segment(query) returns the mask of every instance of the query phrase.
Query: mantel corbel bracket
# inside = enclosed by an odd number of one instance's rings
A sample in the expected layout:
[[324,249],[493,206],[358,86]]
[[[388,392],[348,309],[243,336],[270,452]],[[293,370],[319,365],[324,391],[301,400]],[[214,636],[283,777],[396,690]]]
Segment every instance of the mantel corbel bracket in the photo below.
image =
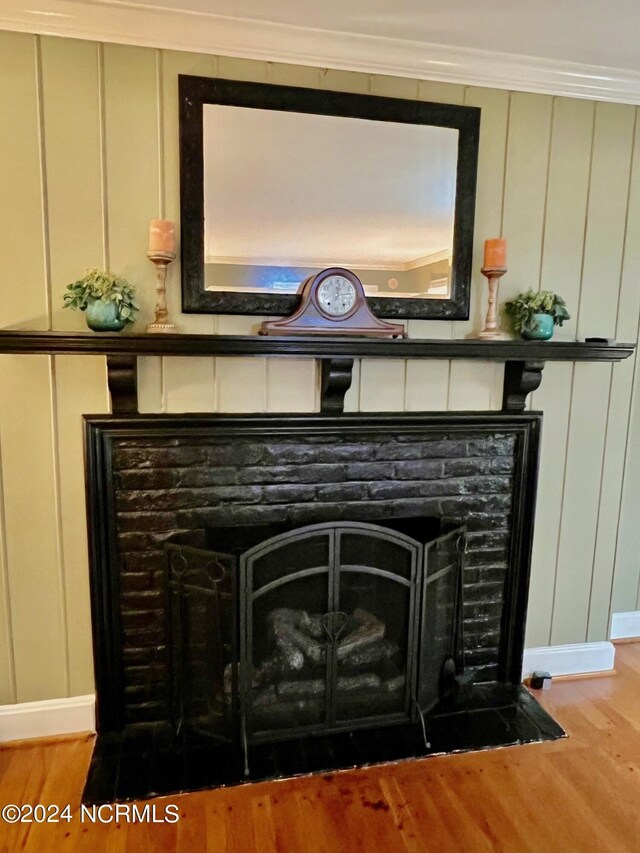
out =
[[533,360],[529,361],[507,361],[505,365],[503,391],[502,412],[521,412],[525,410],[527,396],[540,387],[545,362],[541,360]]
[[322,413],[340,413],[344,411],[344,404],[345,396],[351,385],[354,362],[354,358],[335,357],[337,358],[322,358],[321,363],[321,402],[320,409]]
[[107,355],[107,369],[108,385],[111,398],[111,408],[113,414],[138,414],[137,377],[137,355]]

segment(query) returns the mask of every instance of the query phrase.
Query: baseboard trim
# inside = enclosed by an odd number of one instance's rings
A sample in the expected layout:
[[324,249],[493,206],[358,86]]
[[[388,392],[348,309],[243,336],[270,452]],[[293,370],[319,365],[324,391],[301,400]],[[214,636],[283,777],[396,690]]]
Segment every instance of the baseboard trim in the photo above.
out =
[[524,653],[523,668],[523,677],[528,677],[534,670],[546,670],[553,676],[561,676],[609,672],[613,672],[615,656],[615,646],[610,642],[603,641],[579,644],[572,644],[526,649]]
[[95,732],[95,695],[88,695],[0,706],[0,743],[84,732]]
[[631,611],[627,612],[612,613],[611,619],[610,640],[630,639],[635,639],[640,637],[640,611]]

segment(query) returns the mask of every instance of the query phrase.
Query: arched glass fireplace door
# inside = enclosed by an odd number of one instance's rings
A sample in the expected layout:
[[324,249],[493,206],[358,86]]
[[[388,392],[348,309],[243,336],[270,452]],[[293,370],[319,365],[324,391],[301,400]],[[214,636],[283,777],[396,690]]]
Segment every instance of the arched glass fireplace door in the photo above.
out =
[[417,617],[420,588],[422,545],[408,536],[373,524],[346,522],[313,525],[273,537],[244,553],[240,559],[241,634],[240,639],[240,690],[241,716],[248,742],[279,739],[316,731],[328,732],[414,720],[416,668],[419,621]]

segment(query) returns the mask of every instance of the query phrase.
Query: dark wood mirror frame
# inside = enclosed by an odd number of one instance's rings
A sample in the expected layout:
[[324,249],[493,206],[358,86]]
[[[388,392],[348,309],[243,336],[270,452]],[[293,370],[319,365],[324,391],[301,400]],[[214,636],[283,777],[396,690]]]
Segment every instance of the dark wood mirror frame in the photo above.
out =
[[377,316],[386,318],[463,320],[468,318],[471,273],[480,116],[479,108],[303,88],[179,75],[182,310],[189,313],[288,315],[298,306],[299,296],[295,294],[211,292],[204,289],[203,106],[213,104],[346,117],[453,128],[459,131],[452,265],[451,295],[448,299],[368,297],[368,305]]

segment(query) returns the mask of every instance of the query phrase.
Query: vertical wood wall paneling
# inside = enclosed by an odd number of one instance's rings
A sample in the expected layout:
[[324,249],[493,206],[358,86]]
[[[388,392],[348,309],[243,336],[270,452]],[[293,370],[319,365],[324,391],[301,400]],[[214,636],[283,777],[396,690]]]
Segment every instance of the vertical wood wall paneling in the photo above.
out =
[[[25,327],[48,328],[46,295],[43,284],[44,262],[40,207],[41,195],[36,97],[34,38],[28,35],[0,32],[0,182],[5,200],[11,199],[11,214],[3,216],[0,232],[0,256],[3,260],[3,274],[15,290],[11,299],[2,300],[1,321],[3,326],[19,324]],[[0,555],[2,578],[0,608],[3,629],[0,633],[0,702],[16,701],[13,649],[15,639],[10,635],[12,601],[7,536],[12,532],[6,528],[6,517],[4,512],[0,520],[2,544]],[[8,442],[5,427],[8,417],[15,417],[19,397],[11,408],[6,404],[0,408],[0,464],[3,456],[15,454],[17,449]],[[13,400],[9,395],[12,388],[11,377],[16,358],[5,356],[0,359],[0,391],[4,401]],[[11,501],[15,486],[9,480],[9,471],[2,465],[2,489],[7,491],[6,500]],[[46,369],[45,359],[31,363],[31,370]]]
[[48,297],[43,271],[45,265],[42,216],[42,195],[36,69],[36,37],[0,31],[0,94],[2,105],[0,112],[0,162],[2,194],[6,206],[0,231],[0,252],[4,280],[11,283],[12,297],[2,301],[2,325],[6,327],[19,327],[27,329],[45,329],[49,328]]
[[371,76],[365,73],[323,68],[321,72],[319,87],[325,89],[336,91],[341,91],[366,94],[374,94],[371,91]]
[[262,61],[231,57],[221,56],[217,58],[217,73],[219,77],[235,80],[242,80],[252,82],[269,82],[268,78],[269,72],[269,63]]
[[[525,269],[527,276],[539,275],[540,249],[544,217],[544,207],[550,131],[551,98],[515,93],[511,96],[508,114],[507,134],[503,183],[498,180],[497,189],[503,188],[502,221],[502,232],[509,240],[508,274],[501,281],[500,296],[502,301],[512,293]],[[453,381],[457,371],[462,371],[462,362],[458,368],[455,363],[452,367],[452,385],[449,405],[453,409],[476,408],[487,409],[498,404],[496,386],[501,376],[494,367],[480,363],[471,363],[464,369],[464,382]],[[482,263],[482,247],[476,246],[476,262]],[[496,128],[504,127],[504,104]],[[493,207],[492,222],[497,220],[497,209]]]
[[557,557],[554,600],[550,644],[556,644],[585,642],[591,579],[591,573],[605,431],[606,427],[608,390],[611,368],[605,365],[593,365],[593,371],[574,370],[568,438],[565,455],[562,447],[558,447],[560,464],[564,461],[564,483]]
[[552,97],[516,92],[511,94],[506,160],[503,217],[503,234],[508,240],[508,272],[501,281],[500,294],[502,300],[506,300],[520,292],[529,288],[537,289],[540,276],[550,142]]
[[638,522],[638,509],[640,499],[640,372],[637,354],[633,381],[634,385],[634,392],[626,450],[623,489],[615,556],[615,570],[611,598],[611,613],[622,612],[640,609],[640,526]]
[[14,359],[10,370],[0,363],[0,392],[3,400],[16,402],[4,406],[0,415],[8,572],[16,668],[17,700],[21,702],[66,696],[68,691],[64,596],[61,587],[58,517],[58,499],[55,475],[52,421],[53,405],[49,358],[45,356],[24,356]]
[[[561,330],[557,328],[555,334],[566,339],[575,339],[577,316],[579,305],[595,106],[590,102],[559,98],[554,103],[540,281],[540,288],[555,290],[566,298],[572,318]],[[531,408],[544,411],[541,450],[541,461],[534,544],[526,643],[533,647],[546,645],[550,642],[551,625],[564,480],[564,458],[567,442],[574,365],[550,362],[546,365],[540,390],[532,395]],[[533,290],[539,286],[534,281]]]
[[316,88],[322,88],[322,69],[316,67],[304,66],[295,66],[285,63],[269,62],[267,70],[268,82],[279,85],[293,85],[301,87]]
[[[406,359],[406,380],[405,407],[407,411],[443,411],[448,409],[451,364],[448,360]],[[434,320],[410,320],[407,325],[409,337],[416,338],[449,340],[451,336],[451,323]]]
[[138,285],[141,310],[139,323],[143,324],[153,319],[155,302],[155,277],[153,266],[147,258],[150,219],[157,215],[159,207],[159,155],[156,50],[109,44],[104,46],[105,137],[109,243],[111,268]]
[[[246,357],[242,358],[231,357],[217,359],[215,381],[215,410],[222,412],[267,412],[267,358]],[[253,316],[219,315],[218,320],[218,333],[231,335],[256,334],[263,317]]]
[[[600,549],[608,549],[610,530],[601,530],[607,523],[615,527],[614,558],[614,574],[611,592],[610,612],[621,612],[640,609],[640,601],[637,597],[640,573],[640,531],[637,509],[640,504],[640,454],[638,432],[640,424],[638,377],[638,354],[624,363],[623,375],[619,377],[617,369],[613,374],[608,439],[615,427],[616,409],[630,406],[624,446],[622,481],[613,523],[607,517],[613,509],[601,501],[596,560],[600,560]],[[620,296],[616,333],[619,340],[637,340],[640,293],[638,283],[640,277],[640,115],[636,107],[635,135]],[[604,478],[608,477],[611,458],[608,447],[605,459]],[[598,629],[590,618],[589,633]],[[620,395],[631,395],[625,396],[623,402],[619,402]]]
[[60,517],[64,560],[69,670],[69,696],[86,695],[93,690],[94,676],[93,658],[91,644],[91,625],[87,529],[84,521],[85,507],[85,489],[83,443],[83,414],[105,414],[109,409],[105,359],[68,356],[56,359],[56,379],[57,395],[56,418],[59,467]]
[[594,102],[562,98],[556,98],[554,104],[544,235],[539,289],[556,291],[565,298],[572,318],[554,331],[554,338],[575,341],[580,294],[591,164],[595,111]]
[[[565,484],[562,509],[551,639],[552,644],[584,642],[587,635],[600,492],[602,481],[612,367],[600,364],[575,364],[565,472]],[[590,334],[614,337],[615,332],[626,219],[635,112],[633,107],[599,103],[596,108],[581,294],[577,326],[578,339]],[[607,584],[609,569],[599,566]],[[608,610],[607,595],[599,605]]]
[[[99,81],[99,47],[94,43],[43,38],[41,42],[44,132],[50,244],[51,293],[53,328],[86,329],[85,315],[62,308],[62,298],[68,283],[82,276],[86,267],[102,267],[104,255],[102,216],[102,183]],[[55,382],[54,417],[58,471],[59,517],[63,564],[70,696],[90,692],[93,684],[93,659],[86,638],[91,636],[86,524],[64,524],[64,519],[83,518],[85,504],[82,415],[90,412],[103,413],[109,411],[104,357],[57,356],[55,360]],[[68,166],[70,160],[75,164],[71,171]]]
[[489,410],[494,399],[493,389],[495,373],[494,364],[489,362],[467,361],[452,361],[448,406],[450,410]]
[[[475,334],[484,326],[488,302],[487,281],[480,271],[483,264],[485,239],[502,235],[503,225],[503,208],[506,150],[510,109],[510,94],[505,91],[468,87],[465,91],[464,104],[481,108],[481,120],[473,261],[469,320],[453,323],[453,338],[463,338]],[[484,408],[501,409],[504,368],[503,364],[486,362],[483,366],[485,371],[479,372],[480,365],[466,365],[466,373],[469,380],[476,378],[483,390],[481,401]],[[457,403],[461,395],[456,393],[454,397],[454,407],[458,407]],[[460,368],[454,368],[454,377]]]
[[272,358],[267,360],[266,366],[267,374],[267,412],[313,412],[318,410],[320,402],[319,387],[319,373],[315,359],[286,359]]
[[484,240],[502,235],[503,225],[502,219],[504,188],[504,180],[509,114],[509,92],[469,87],[465,94],[465,105],[481,108],[481,122],[477,184],[470,314],[470,321],[454,323],[454,338],[462,338],[483,328],[487,310],[487,282],[481,272],[484,256]]
[[361,359],[360,366],[359,411],[403,411],[405,407],[406,360],[399,358],[393,359]]
[[[504,165],[507,123],[509,112],[509,93],[501,93],[502,97],[487,98],[484,90],[461,90],[460,103],[483,108],[483,101],[488,113],[482,112],[481,145],[479,151],[479,174],[476,210],[480,220],[475,223],[475,233],[470,313],[469,321],[453,322],[452,337],[466,337],[483,327],[486,311],[486,281],[480,272],[483,260],[484,238],[499,235],[501,231],[502,200],[504,192]],[[452,361],[451,366],[449,400],[448,407],[452,410],[476,409],[486,410],[500,405],[501,399],[496,400],[495,386],[502,376],[503,368],[491,362],[476,362]],[[483,165],[488,158],[492,164],[487,173],[483,172]],[[479,316],[475,325],[476,312]]]
[[[598,508],[595,546],[589,606],[587,641],[599,640],[608,634],[616,557],[616,543],[618,532],[618,521],[620,514],[624,467],[628,436],[631,398],[633,387],[635,360],[630,359],[616,365],[612,372],[604,454]],[[637,609],[632,597],[622,610],[632,610]],[[634,560],[626,565],[629,576],[633,574]],[[630,339],[623,332],[618,334],[621,341]],[[640,565],[636,557],[635,566]],[[634,329],[633,340],[637,333]]]
[[[636,356],[615,366],[611,373],[610,393],[598,512],[598,517],[589,609],[587,640],[595,640],[608,635],[616,546],[617,530],[622,492],[624,465],[629,423]],[[628,194],[621,274],[617,299],[617,313],[615,325],[615,336],[620,341],[637,340],[640,305],[640,290],[637,277],[640,264],[640,209],[638,205],[640,194],[640,160],[637,107],[627,109],[632,125],[631,173],[628,177]]]
[[[17,702],[64,696],[68,690],[64,598],[62,590],[52,414],[53,410],[51,361],[50,357],[1,357],[0,362],[0,393],[7,404],[0,409],[0,427],[8,588],[10,599]],[[0,250],[5,278],[12,284],[11,298],[3,301],[1,326],[18,325],[27,328],[48,328],[50,323],[45,210],[46,189],[42,146],[44,141],[41,121],[39,44],[37,38],[0,32],[0,116],[0,181],[8,203],[0,232]],[[4,632],[0,640],[3,646],[6,639]],[[6,661],[6,648],[1,657]]]
[[[164,408],[164,389],[163,358],[151,356],[137,357],[138,405],[139,412],[144,413],[162,412]],[[139,332],[145,327],[141,319],[139,327]]]
[[[386,359],[372,359],[362,358],[360,362],[358,381],[358,411],[404,411],[406,406],[405,399],[406,386],[407,360],[398,358]],[[407,321],[395,321],[403,324],[407,329]]]
[[[199,412],[214,412],[216,408],[215,386],[216,360],[210,357],[195,358],[191,357],[169,357],[163,359],[163,400],[162,411],[170,413]],[[214,328],[207,333],[216,333],[216,318],[208,314],[209,324]],[[188,331],[195,332],[191,327]]]
[[63,296],[69,283],[82,277],[88,267],[102,268],[104,255],[102,216],[102,183],[99,84],[99,48],[95,43],[55,38],[43,37],[41,41],[43,106],[45,135],[45,152],[48,194],[48,227],[51,247],[50,252],[52,292],[52,325],[54,329],[87,331],[84,313],[63,308]]
[[465,87],[459,84],[436,82],[421,80],[418,83],[418,99],[424,101],[429,101],[437,103],[460,104],[464,103],[465,93]]
[[[539,285],[549,172],[553,101],[551,97],[512,92],[510,96],[504,168],[504,181],[502,215],[502,234],[508,241],[507,274],[500,280],[500,304],[529,288],[537,289]],[[534,561],[532,568],[532,588],[535,594],[536,584],[543,586],[548,569]],[[540,472],[541,483],[549,474],[549,468],[542,465]],[[537,576],[541,568],[544,578],[539,582]]]
[[[9,581],[5,515],[4,482],[0,476],[0,704],[8,704],[17,702],[15,658],[14,653],[14,638],[12,610]],[[3,472],[2,459],[2,447],[0,442],[0,472]]]
[[215,359],[210,357],[168,357],[163,359],[163,400],[162,411],[167,413],[206,412],[212,412],[216,411],[215,398]]
[[551,625],[556,577],[557,554],[564,481],[564,464],[567,441],[573,377],[573,365],[569,363],[548,364],[543,370],[543,380],[531,409],[543,411],[541,451],[530,586],[525,647],[538,647],[550,644]]
[[[137,323],[139,331],[153,319],[155,302],[155,272],[146,255],[148,248],[149,220],[157,216],[161,200],[159,190],[159,164],[157,50],[109,44],[103,46],[102,75],[104,110],[103,145],[105,158],[108,259],[111,269],[136,284],[141,309]],[[140,403],[142,411],[157,410],[161,405],[162,377],[160,359],[140,359]]]
[[[179,173],[178,74],[212,76],[217,73],[217,57],[162,50],[158,55],[158,97],[160,121],[160,184],[161,202],[158,215],[174,221],[178,229],[180,220]],[[213,411],[215,407],[215,358],[172,358],[163,358],[163,410],[169,412]],[[167,279],[167,297],[171,318],[181,332],[212,334],[217,331],[216,315],[181,314],[180,260],[178,251],[178,258],[169,267]]]
[[421,97],[419,92],[420,82],[413,79],[373,74],[370,77],[370,93],[378,96],[398,98],[416,99],[420,98],[424,100],[429,99]]
[[614,336],[618,307],[618,295],[625,235],[635,113],[635,107],[620,104],[598,103],[596,107],[591,182],[587,223],[583,278],[577,332],[579,340],[589,335]]

